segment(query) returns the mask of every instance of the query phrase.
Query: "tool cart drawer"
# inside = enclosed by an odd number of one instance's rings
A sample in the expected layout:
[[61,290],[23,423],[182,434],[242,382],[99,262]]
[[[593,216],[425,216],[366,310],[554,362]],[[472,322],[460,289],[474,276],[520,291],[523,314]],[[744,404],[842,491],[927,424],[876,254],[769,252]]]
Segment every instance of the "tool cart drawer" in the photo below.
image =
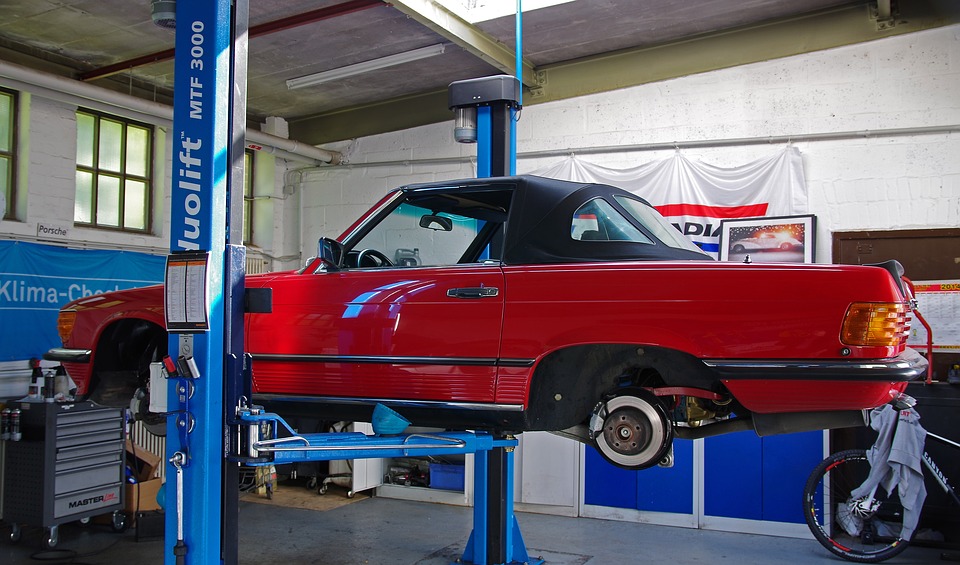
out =
[[67,447],[61,447],[57,449],[56,456],[56,461],[64,461],[93,456],[107,454],[122,454],[124,450],[124,444],[114,439],[110,439],[112,440]]
[[122,484],[114,484],[94,488],[57,495],[54,500],[53,507],[53,518],[59,520],[80,515],[92,515],[109,511],[120,507]]
[[[65,448],[73,446],[84,446],[94,443],[110,441],[123,442],[123,418],[117,418],[117,410],[93,410],[93,411],[59,414],[56,424],[56,448]],[[122,444],[117,448],[122,450]]]
[[121,481],[120,468],[117,461],[89,465],[61,470],[59,466],[55,474],[55,485],[54,490],[56,495],[78,491]]

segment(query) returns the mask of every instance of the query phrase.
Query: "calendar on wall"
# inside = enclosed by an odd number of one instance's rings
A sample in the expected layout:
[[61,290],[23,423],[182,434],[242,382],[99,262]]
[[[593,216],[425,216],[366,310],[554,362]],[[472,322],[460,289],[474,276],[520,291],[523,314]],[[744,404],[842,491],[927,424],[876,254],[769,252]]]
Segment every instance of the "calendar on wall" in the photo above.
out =
[[[931,327],[933,338],[933,352],[960,352],[960,280],[941,280],[939,281],[915,281],[914,286],[918,303],[917,310]],[[910,335],[907,342],[910,346],[922,351],[926,350],[928,339],[927,331],[916,317],[911,324]]]

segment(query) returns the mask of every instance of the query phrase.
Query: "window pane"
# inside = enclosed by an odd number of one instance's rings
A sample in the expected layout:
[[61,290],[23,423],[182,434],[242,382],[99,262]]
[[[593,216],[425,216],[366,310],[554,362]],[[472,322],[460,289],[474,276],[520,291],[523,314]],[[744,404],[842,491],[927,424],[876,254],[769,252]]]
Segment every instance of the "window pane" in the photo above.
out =
[[148,130],[135,126],[128,126],[127,131],[127,149],[126,174],[143,177],[147,177],[148,157],[148,151],[149,147],[148,138]]
[[77,113],[77,164],[88,167],[94,167],[95,119],[93,115]]
[[6,93],[0,92],[0,151],[11,151],[13,143],[13,125],[15,121],[15,117],[13,114],[13,96]]
[[76,180],[75,220],[80,223],[92,223],[93,219],[92,210],[93,192],[92,188],[93,184],[93,174],[82,171],[77,171]]
[[248,198],[253,198],[253,158],[251,152],[245,152],[244,157],[244,196]]
[[703,252],[696,244],[681,233],[676,227],[671,224],[654,209],[640,201],[615,195],[616,200],[637,220],[641,223],[665,244],[671,247],[698,252]]
[[78,156],[76,219],[97,226],[145,231],[149,228],[151,213],[150,208],[152,197],[151,169],[153,128],[147,125],[129,122],[122,118],[108,116],[85,110],[78,110],[77,116]]
[[142,230],[146,228],[146,202],[147,186],[144,182],[127,180],[125,183],[124,204],[124,222],[123,224],[125,228]]
[[13,207],[12,198],[10,168],[10,159],[4,156],[0,156],[0,218],[10,215],[8,213]]
[[120,179],[104,175],[100,175],[98,180],[97,191],[97,212],[96,221],[97,225],[107,226],[120,227]]
[[253,180],[253,154],[249,151],[245,151],[244,156],[244,182],[243,215],[243,223],[242,236],[244,244],[252,244],[253,207],[253,191],[254,187]]
[[123,134],[123,127],[122,123],[117,122],[101,118],[100,123],[99,156],[99,161],[98,165],[101,170],[106,170],[114,172],[121,172],[121,162]]
[[652,240],[632,225],[615,209],[607,202],[600,198],[596,198],[584,204],[574,213],[571,229],[571,237],[576,240],[587,241],[629,241],[647,244],[653,244]]
[[245,200],[243,208],[243,244],[251,244],[252,228],[250,219],[252,218],[252,200]]

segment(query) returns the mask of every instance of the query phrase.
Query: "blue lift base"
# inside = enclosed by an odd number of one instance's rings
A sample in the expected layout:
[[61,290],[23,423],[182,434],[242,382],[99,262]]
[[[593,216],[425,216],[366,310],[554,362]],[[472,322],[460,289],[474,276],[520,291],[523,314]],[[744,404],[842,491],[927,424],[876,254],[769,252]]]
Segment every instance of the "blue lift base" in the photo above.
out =
[[[505,496],[498,501],[504,508],[490,508],[487,495],[491,476],[488,458],[492,450],[503,450],[505,465],[502,479],[506,481],[504,492],[513,493],[513,452],[518,442],[514,437],[496,437],[489,432],[449,431],[425,434],[369,435],[357,432],[342,432],[298,434],[277,414],[263,412],[255,407],[238,409],[237,420],[241,430],[245,429],[243,453],[230,459],[251,467],[303,462],[355,459],[445,455],[470,453],[475,455],[474,526],[463,555],[455,565],[542,565],[543,559],[529,559],[513,508],[512,496]],[[507,526],[502,534],[500,553],[506,557],[504,561],[488,562],[489,544],[488,519],[491,511],[501,513]]]

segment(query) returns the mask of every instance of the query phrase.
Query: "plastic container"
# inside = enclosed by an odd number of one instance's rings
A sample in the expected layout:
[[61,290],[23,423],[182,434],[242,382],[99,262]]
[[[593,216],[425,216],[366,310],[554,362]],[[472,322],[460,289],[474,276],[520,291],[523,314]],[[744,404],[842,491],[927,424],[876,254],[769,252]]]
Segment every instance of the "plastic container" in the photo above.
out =
[[430,480],[429,485],[431,489],[464,490],[465,478],[465,467],[462,465],[430,463],[429,467],[430,471]]

